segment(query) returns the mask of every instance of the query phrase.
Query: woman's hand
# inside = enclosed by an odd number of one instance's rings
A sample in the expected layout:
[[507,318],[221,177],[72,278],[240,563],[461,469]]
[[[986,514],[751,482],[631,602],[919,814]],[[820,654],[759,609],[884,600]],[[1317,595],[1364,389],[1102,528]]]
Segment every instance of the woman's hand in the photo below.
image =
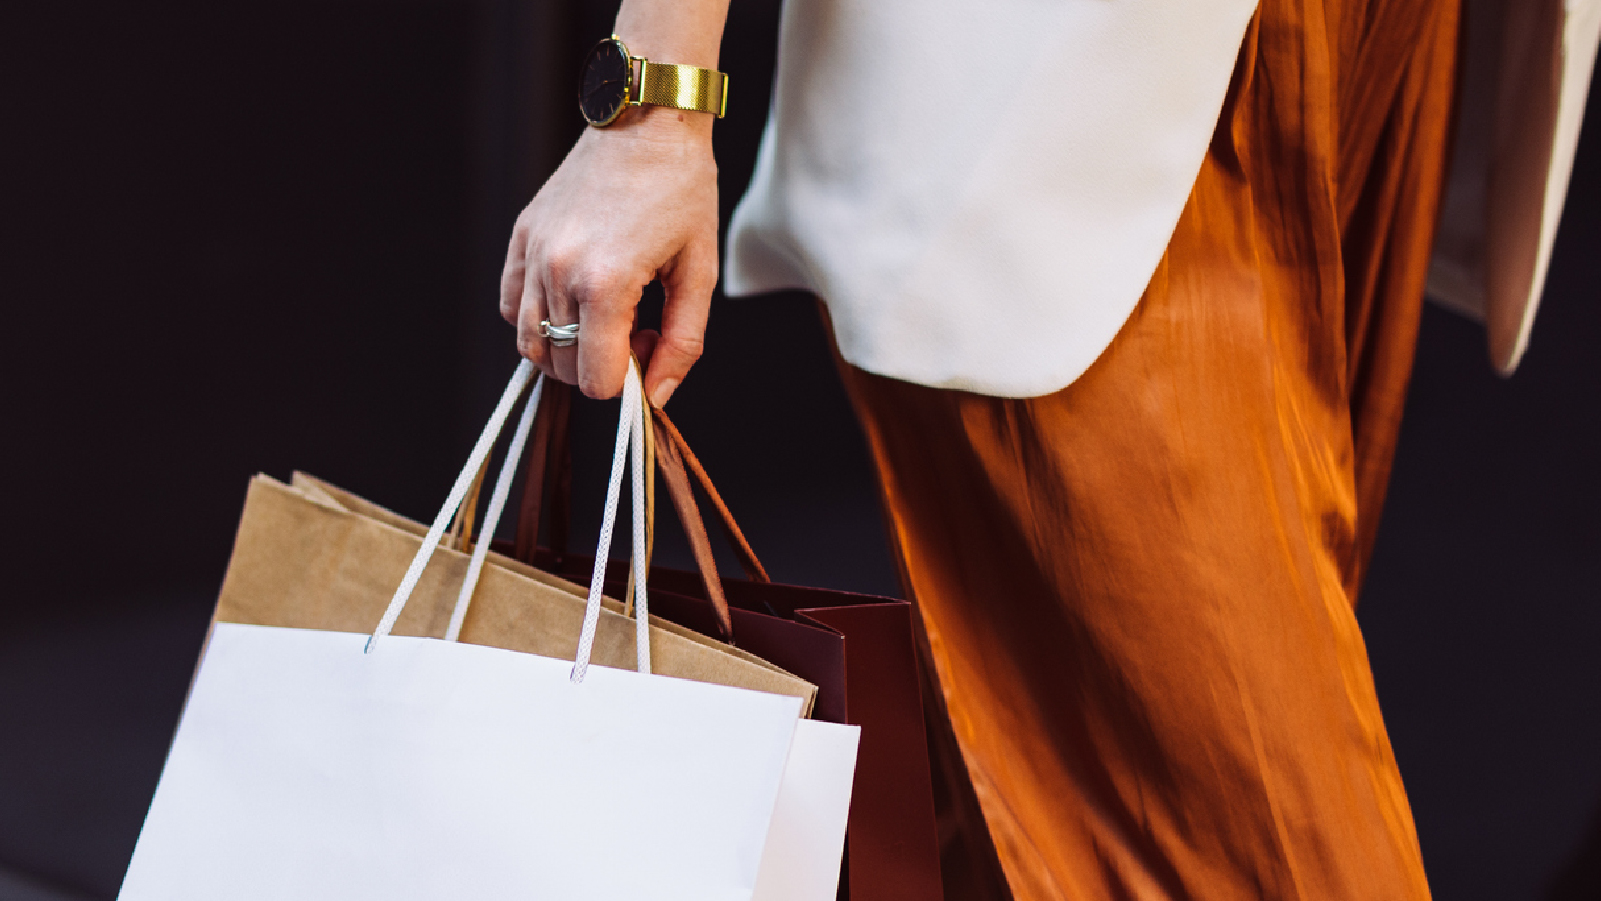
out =
[[[577,385],[588,397],[607,398],[620,394],[631,349],[649,363],[644,382],[647,397],[663,405],[701,353],[711,296],[718,276],[718,196],[709,115],[648,106],[628,109],[611,128],[587,128],[567,157],[519,217],[512,235],[501,286],[501,313],[516,328],[518,351],[554,378]],[[645,285],[658,277],[666,290],[661,332],[634,332],[636,308]],[[557,349],[538,333],[542,319],[557,325],[582,323],[577,345]]]

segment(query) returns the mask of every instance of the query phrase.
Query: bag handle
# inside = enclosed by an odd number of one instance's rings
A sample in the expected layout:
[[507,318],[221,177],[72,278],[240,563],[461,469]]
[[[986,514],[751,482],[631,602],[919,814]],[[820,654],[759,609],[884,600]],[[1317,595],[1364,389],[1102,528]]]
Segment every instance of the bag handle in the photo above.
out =
[[[682,472],[686,465],[718,514],[717,520],[726,538],[735,551],[742,569],[751,581],[770,582],[770,578],[705,469],[676,426],[661,408],[651,406],[659,446],[672,445],[677,454],[671,464]],[[691,511],[701,536],[705,539],[706,531],[692,492],[688,491],[688,481],[683,480],[688,506]],[[680,509],[681,517],[692,515]]]
[[613,460],[602,523],[592,574],[585,616],[571,677],[573,682],[581,682],[588,668],[599,618],[606,569],[615,521],[625,458],[632,458],[632,584],[630,592],[636,626],[636,660],[639,673],[650,673],[649,625],[646,587],[647,563],[645,465],[646,452],[643,392],[637,362],[631,359],[626,373]]
[[[656,463],[664,479],[684,530],[708,597],[714,608],[723,640],[733,643],[732,622],[708,534],[690,479],[699,483],[718,515],[717,521],[748,579],[765,583],[771,580],[706,471],[670,418],[658,407],[650,406],[651,432],[654,437]],[[553,550],[565,552],[565,514],[570,487],[569,450],[566,446],[568,410],[559,404],[549,404],[540,412],[534,439],[525,467],[524,492],[515,544],[518,559],[534,564],[543,500],[551,500],[550,522]],[[567,386],[557,384],[551,397],[562,396]]]
[[[624,395],[599,544],[571,679],[581,683],[589,665],[599,618],[606,564],[616,517],[625,458],[633,457],[633,585],[630,594],[636,622],[636,663],[639,673],[650,673],[649,621],[646,588],[645,438],[643,393],[637,368],[632,362],[625,379]],[[391,632],[449,526],[469,494],[511,412],[533,377],[533,365],[524,359],[518,367],[440,509],[363,652],[369,653]],[[542,375],[537,381],[520,418],[493,489],[481,536],[492,536],[505,505],[523,451],[538,410],[545,381]],[[457,641],[491,542],[481,538],[475,545],[445,638]]]
[[659,421],[653,418],[653,429],[657,435],[658,463],[670,496],[678,513],[709,599],[716,615],[722,639],[730,644],[734,643],[732,619],[705,527],[683,466],[679,448],[666,438]]
[[[445,635],[445,640],[457,642],[491,542],[484,537],[492,538],[505,506],[516,470],[516,462],[521,456],[535,414],[539,407],[545,380],[542,373],[535,382],[516,429],[492,491],[479,540],[473,548],[467,572],[459,591]],[[487,467],[487,455],[480,466],[478,479],[467,500],[468,505],[475,505],[484,471]],[[467,536],[471,534],[472,510],[467,506],[457,520],[460,525],[464,520]]]
[[[389,634],[419,581],[428,562],[444,536],[447,526],[466,498],[478,472],[483,466],[511,411],[527,386],[533,374],[532,364],[525,360],[519,365],[451,489],[443,506],[435,518],[372,635],[367,641],[364,652],[370,653],[379,641]],[[535,405],[528,405],[519,424],[520,432],[524,421],[529,421]]]

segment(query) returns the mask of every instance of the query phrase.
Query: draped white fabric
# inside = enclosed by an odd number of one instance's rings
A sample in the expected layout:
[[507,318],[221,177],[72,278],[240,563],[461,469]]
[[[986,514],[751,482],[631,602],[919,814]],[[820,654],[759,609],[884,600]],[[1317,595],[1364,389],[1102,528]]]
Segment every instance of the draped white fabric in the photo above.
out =
[[[1256,0],[786,0],[773,103],[752,183],[731,221],[725,287],[731,296],[786,289],[811,290],[827,303],[843,358],[866,371],[926,385],[1003,396],[1038,396],[1069,385],[1101,354],[1137,304],[1171,236],[1208,145]],[[1494,363],[1509,372],[1526,343],[1564,198],[1601,24],[1599,0],[1469,0],[1470,11],[1495,6],[1495,40],[1481,53],[1470,42],[1465,85],[1487,84],[1486,102],[1503,106],[1496,137],[1489,166],[1453,170],[1453,195],[1504,197],[1466,223],[1449,221],[1431,288],[1439,298],[1488,320]]]
[[774,103],[753,181],[731,224],[727,288],[732,295],[788,288],[809,289],[827,301],[844,359],[869,371],[918,383],[1005,396],[1049,394],[1074,380],[1105,348],[1137,303],[1171,235],[1203,158],[1256,0],[1002,0],[928,3],[911,0],[788,0],[783,15]]

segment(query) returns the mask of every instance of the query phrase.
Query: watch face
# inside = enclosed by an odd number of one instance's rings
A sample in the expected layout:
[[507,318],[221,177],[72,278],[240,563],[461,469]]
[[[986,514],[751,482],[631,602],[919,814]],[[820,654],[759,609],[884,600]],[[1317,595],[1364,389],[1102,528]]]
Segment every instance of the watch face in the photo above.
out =
[[599,126],[609,124],[626,108],[632,80],[632,62],[622,41],[612,38],[600,42],[590,52],[585,61],[581,75],[580,98],[580,110],[589,124]]

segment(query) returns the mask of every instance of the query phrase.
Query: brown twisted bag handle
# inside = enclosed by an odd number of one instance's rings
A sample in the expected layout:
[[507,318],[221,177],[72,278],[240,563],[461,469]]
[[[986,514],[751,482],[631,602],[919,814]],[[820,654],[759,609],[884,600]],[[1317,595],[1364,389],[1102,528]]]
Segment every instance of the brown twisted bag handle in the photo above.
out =
[[[654,439],[655,458],[686,535],[708,597],[715,610],[723,638],[732,644],[733,626],[709,538],[689,477],[692,473],[718,512],[718,521],[735,552],[747,577],[755,581],[771,581],[702,465],[672,421],[658,408],[648,406]],[[537,415],[525,466],[525,483],[515,542],[516,558],[534,564],[543,504],[549,498],[550,547],[559,552],[566,552],[566,524],[570,503],[570,458],[568,422],[570,416],[571,386],[548,380],[546,399]]]
[[[676,480],[668,471],[668,463],[662,463],[662,470],[686,531],[690,531],[690,520],[694,521],[694,534],[706,545],[707,561],[711,560],[709,540],[685,472],[685,463],[718,513],[718,520],[746,575],[752,581],[771,582],[769,577],[704,468],[676,427],[662,409],[651,406],[652,422],[657,436],[658,458],[663,460],[669,456],[665,449],[672,448],[671,465],[676,468]],[[714,564],[709,571],[716,572]],[[696,539],[691,537],[692,548]],[[702,566],[703,575],[708,571]]]

